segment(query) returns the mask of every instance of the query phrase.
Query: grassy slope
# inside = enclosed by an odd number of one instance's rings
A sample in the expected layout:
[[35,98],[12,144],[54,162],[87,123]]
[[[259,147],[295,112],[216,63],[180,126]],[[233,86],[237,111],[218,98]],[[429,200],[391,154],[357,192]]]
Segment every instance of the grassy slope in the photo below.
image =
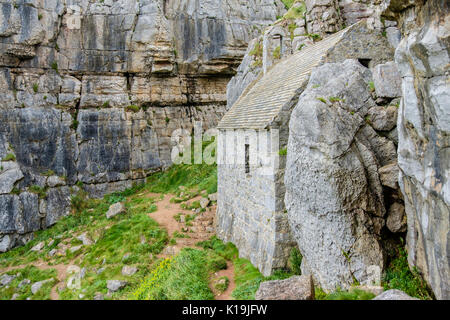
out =
[[[113,294],[112,299],[212,299],[213,295],[207,284],[211,273],[226,267],[226,260],[234,263],[236,288],[232,294],[235,299],[254,299],[254,295],[262,281],[285,278],[298,273],[302,257],[297,254],[291,255],[290,270],[280,271],[269,277],[264,277],[248,260],[240,258],[236,247],[230,243],[225,244],[216,238],[200,243],[198,250],[186,249],[170,261],[170,268],[160,270],[165,261],[153,258],[170,242],[167,235],[148,214],[157,210],[154,200],[144,195],[149,192],[162,193],[179,193],[179,187],[183,186],[191,190],[188,197],[195,197],[202,189],[214,194],[217,189],[217,170],[215,166],[199,165],[178,165],[151,176],[147,184],[134,187],[123,192],[111,194],[100,200],[87,200],[83,194],[73,198],[73,204],[76,209],[70,216],[64,218],[51,228],[43,231],[36,232],[35,239],[25,246],[0,255],[0,267],[24,265],[42,260],[50,265],[61,264],[74,264],[86,268],[86,274],[82,281],[82,289],[75,290],[64,289],[60,294],[60,298],[65,299],[92,299],[96,292],[107,293],[106,280],[113,279],[127,280],[130,284],[118,293]],[[425,286],[416,273],[409,271],[404,250],[392,261],[384,277],[384,285],[386,289],[397,288],[419,298],[426,299],[431,297]],[[10,299],[14,293],[19,293],[19,299],[48,299],[52,283],[45,285],[35,296],[31,295],[30,285],[17,289],[18,283],[24,279],[29,279],[33,282],[54,278],[56,274],[56,269],[40,270],[31,266],[8,272],[14,274],[20,273],[19,277],[12,282],[9,288],[0,288],[0,299]],[[74,236],[87,232],[90,238],[97,241],[93,245],[83,247],[75,253],[68,252],[60,256],[49,257],[48,253],[62,242],[72,246],[78,246],[81,242]],[[317,288],[316,293],[317,299],[332,299],[343,300],[368,299],[373,297],[362,291],[337,291],[328,295]],[[105,213],[111,204],[123,200],[128,210],[127,214],[118,216],[110,220],[105,218]],[[128,277],[121,274],[123,265],[135,265],[139,270],[135,275]],[[42,240],[46,244],[42,252],[31,252],[31,248]],[[103,269],[102,273],[98,273],[98,269]]]

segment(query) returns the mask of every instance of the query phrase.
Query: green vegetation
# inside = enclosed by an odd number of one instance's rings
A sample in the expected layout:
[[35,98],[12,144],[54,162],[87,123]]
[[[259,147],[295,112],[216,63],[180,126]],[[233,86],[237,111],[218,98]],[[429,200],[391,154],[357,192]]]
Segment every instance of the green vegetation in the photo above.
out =
[[385,290],[394,289],[402,290],[410,296],[426,300],[429,300],[433,298],[433,294],[420,275],[416,268],[410,270],[407,259],[407,253],[403,246],[400,246],[397,250],[397,256],[392,260],[383,276],[383,286]]
[[41,200],[47,196],[46,191],[47,193],[47,188],[43,187],[41,187],[38,185],[33,185],[29,187],[29,191],[38,195]]
[[281,57],[281,48],[282,47],[278,46],[274,49],[273,54],[274,59],[280,59]]
[[104,102],[102,106],[104,108],[109,108],[110,107],[110,103],[109,100],[108,100]]
[[230,281],[228,277],[224,276],[225,277],[220,277],[215,283],[214,287],[217,291],[222,293],[228,288],[229,284]]
[[281,0],[285,6],[286,10],[289,10],[292,6],[296,0]]
[[57,72],[58,72],[58,65],[56,61],[54,61],[53,63],[52,61],[51,68]]
[[211,251],[201,250],[189,248],[184,248],[178,255],[170,259],[163,260],[159,265],[134,293],[134,297],[139,300],[212,300],[214,296],[209,286],[209,278],[210,274],[224,268],[224,264],[218,263],[221,257]]
[[335,292],[328,294],[321,289],[317,287],[315,290],[315,296],[316,300],[372,300],[375,296],[373,293],[367,292],[359,289],[353,288],[348,291],[344,291],[338,288]]
[[286,156],[287,154],[287,147],[285,147],[279,150],[279,155],[282,156]]
[[323,97],[319,97],[316,99],[326,104],[327,102],[326,101]]
[[134,113],[139,112],[140,108],[139,106],[135,105],[129,105],[131,106],[127,106],[126,110],[129,111],[134,112],[136,112]]
[[345,99],[337,97],[329,97],[328,99],[331,103],[340,102],[340,101],[345,102]]
[[294,7],[292,3],[287,13],[283,16],[284,19],[293,20],[300,18],[303,18],[306,12],[306,6],[304,2],[301,2],[301,4],[297,6]]
[[37,83],[34,83],[33,85],[33,89],[34,93],[37,93],[39,89],[39,87]]
[[52,170],[49,169],[45,171],[41,174],[44,176],[51,176],[55,175],[55,172]]
[[254,61],[255,60],[252,65],[254,67],[258,67],[262,66],[263,47],[262,41],[260,39],[255,45],[253,49],[249,52],[249,55],[254,57]]
[[[28,267],[16,269],[6,273],[17,277],[6,287],[0,287],[0,300],[10,300],[16,293],[15,300],[25,300],[28,298],[32,300],[48,300],[50,297],[51,288],[56,283],[56,279],[57,274],[56,270],[52,268],[44,270],[39,269],[33,266],[26,266]],[[51,280],[47,282],[33,295],[31,291],[31,286],[33,283],[47,280]],[[19,284],[21,284],[20,289]]]
[[292,248],[290,253],[289,262],[288,260],[290,270],[291,270],[293,274],[297,275],[301,275],[301,266],[302,258],[303,258],[298,248]]
[[257,268],[252,265],[247,259],[239,258],[239,254],[237,248],[231,243],[225,244],[215,236],[208,240],[196,244],[206,250],[211,250],[228,261],[232,262],[235,268],[235,279],[236,287],[232,294],[233,298],[241,300],[253,300],[255,294],[258,289],[261,282],[269,280],[285,279],[293,275],[292,271],[288,270],[284,270],[276,271],[272,276],[264,277]]
[[373,81],[370,81],[368,84],[370,91],[373,92],[375,91],[375,86]]
[[16,161],[16,158],[14,154],[10,153],[9,153],[1,160],[5,162],[10,161]]

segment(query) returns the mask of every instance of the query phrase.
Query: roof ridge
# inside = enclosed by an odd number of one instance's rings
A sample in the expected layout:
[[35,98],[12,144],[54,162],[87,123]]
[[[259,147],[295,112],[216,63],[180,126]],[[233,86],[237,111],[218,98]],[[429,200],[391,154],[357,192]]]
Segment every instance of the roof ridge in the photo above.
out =
[[307,79],[313,68],[320,63],[328,50],[334,46],[349,28],[346,28],[332,35],[287,57],[276,64],[265,74],[257,78],[250,89],[238,99],[218,124],[218,128],[249,128],[262,129],[272,122],[283,106],[291,100]]

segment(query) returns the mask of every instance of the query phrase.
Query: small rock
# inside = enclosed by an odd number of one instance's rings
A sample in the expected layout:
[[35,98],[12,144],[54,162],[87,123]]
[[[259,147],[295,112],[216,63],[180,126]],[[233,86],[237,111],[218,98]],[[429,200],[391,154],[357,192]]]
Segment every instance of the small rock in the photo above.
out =
[[6,286],[10,284],[16,277],[17,276],[5,274],[0,278],[0,286]]
[[75,246],[70,248],[69,251],[72,253],[76,252],[82,248],[82,247],[80,244],[79,246]]
[[171,255],[176,255],[178,252],[180,250],[173,246],[168,246],[163,250],[163,254],[173,256]]
[[370,109],[369,110],[367,115],[370,121],[371,126],[376,130],[383,131],[390,131],[395,127],[397,123],[397,119],[398,109],[396,106],[391,105],[387,107],[377,106]]
[[106,214],[106,217],[109,219],[119,214],[125,213],[126,211],[125,205],[123,203],[119,202],[110,206],[109,209]]
[[313,281],[311,276],[301,275],[303,276],[294,276],[288,279],[282,280],[277,280],[262,282],[258,290],[255,295],[255,300],[313,300],[315,296]]
[[54,243],[55,241],[53,239],[46,245],[49,247],[51,247]]
[[141,244],[145,244],[146,242],[146,238],[143,234],[140,238],[140,242]]
[[104,295],[101,293],[96,293],[94,297],[94,300],[104,300]]
[[53,257],[57,252],[57,250],[55,249],[53,249],[49,251],[48,256]]
[[382,185],[385,186],[389,187],[393,189],[398,189],[398,184],[399,170],[397,164],[398,163],[392,163],[387,165],[386,165],[378,169],[378,171]]
[[79,299],[83,299],[85,295],[83,294],[79,294]]
[[12,296],[11,300],[17,300],[17,299],[20,295],[17,293],[16,293]]
[[137,267],[129,266],[124,266],[122,269],[122,275],[127,276],[131,276],[135,274],[138,270]]
[[99,275],[100,274],[104,272],[105,268],[99,268],[96,273]]
[[45,244],[44,242],[41,242],[37,244],[32,248],[31,247],[31,251],[38,252],[42,250]]
[[22,280],[18,285],[18,288],[21,288],[30,284],[31,282],[31,280],[27,279]]
[[217,201],[217,193],[213,193],[215,194],[210,194],[208,197],[210,201]]
[[416,298],[411,297],[402,291],[396,289],[392,289],[384,292],[373,299],[371,300],[418,300],[420,299]]
[[113,280],[108,280],[107,283],[107,287],[111,292],[115,292],[125,287],[128,283],[127,281]]
[[369,292],[375,295],[376,296],[380,295],[384,290],[384,288],[380,286],[364,285],[359,285],[361,286],[356,286],[355,289],[358,289],[367,292]]
[[77,237],[78,240],[82,241],[83,245],[88,246],[88,245],[92,245],[93,243],[92,241],[88,236],[86,232]]
[[44,284],[48,283],[53,281],[53,279],[49,279],[41,281],[35,283],[31,286],[31,290],[32,294],[36,294],[41,288]]
[[209,204],[210,202],[210,200],[205,198],[201,198],[203,199],[200,199],[200,204],[201,208],[205,209]]
[[181,223],[185,223],[186,222],[186,218],[185,215],[180,215],[180,221]]
[[396,202],[394,202],[390,207],[388,213],[386,224],[389,230],[394,233],[401,232],[405,232],[407,228],[407,223],[405,211],[405,208],[403,204]]

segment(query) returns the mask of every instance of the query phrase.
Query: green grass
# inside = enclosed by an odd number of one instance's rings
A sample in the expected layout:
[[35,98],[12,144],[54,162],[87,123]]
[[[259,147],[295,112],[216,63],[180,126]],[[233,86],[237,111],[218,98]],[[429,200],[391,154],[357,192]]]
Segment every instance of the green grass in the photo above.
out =
[[402,247],[397,248],[397,255],[389,264],[387,269],[384,274],[382,283],[385,290],[396,289],[403,291],[413,297],[425,300],[429,300],[433,298],[433,294],[424,281],[417,270],[414,268],[410,270],[407,259],[407,255],[406,250]]
[[303,18],[306,12],[306,6],[303,2],[302,5],[296,7],[292,7],[293,3],[292,3],[289,10],[288,11],[283,17],[284,19],[293,20],[300,18]]
[[292,6],[296,0],[281,0],[285,6],[285,7],[288,11]]
[[8,161],[16,161],[16,158],[14,154],[10,153],[9,153],[1,160],[5,162]]
[[237,248],[231,243],[224,243],[215,236],[209,240],[197,243],[197,245],[205,249],[213,250],[217,254],[234,264],[235,272],[235,278],[236,288],[232,293],[232,297],[239,300],[254,300],[254,296],[261,282],[271,280],[285,279],[293,275],[293,271],[276,271],[272,276],[264,277],[257,268],[252,265],[248,259],[239,258],[239,254]]
[[374,298],[376,296],[372,293],[368,292],[358,289],[351,289],[348,291],[346,291],[339,289],[332,293],[327,294],[322,290],[319,288],[315,288],[315,296],[316,300],[370,300]]
[[[57,277],[57,273],[55,269],[50,269],[42,270],[37,268],[33,266],[28,266],[24,268],[17,269],[7,272],[7,274],[12,275],[19,275],[9,284],[9,288],[3,287],[0,288],[0,300],[10,300],[14,294],[18,294],[17,300],[26,300],[28,297],[32,300],[48,300],[50,297],[50,292],[53,285],[55,284],[56,280],[50,282],[43,285],[40,290],[33,295],[31,291],[31,285],[36,282],[50,279],[54,279]],[[18,284],[26,279],[30,280],[30,284],[18,288]]]
[[138,300],[212,300],[214,296],[209,286],[209,277],[212,272],[217,271],[209,262],[210,260],[206,251],[189,248],[184,248],[178,255],[170,259],[167,267],[158,269],[153,273],[141,285],[134,293],[134,297]]

